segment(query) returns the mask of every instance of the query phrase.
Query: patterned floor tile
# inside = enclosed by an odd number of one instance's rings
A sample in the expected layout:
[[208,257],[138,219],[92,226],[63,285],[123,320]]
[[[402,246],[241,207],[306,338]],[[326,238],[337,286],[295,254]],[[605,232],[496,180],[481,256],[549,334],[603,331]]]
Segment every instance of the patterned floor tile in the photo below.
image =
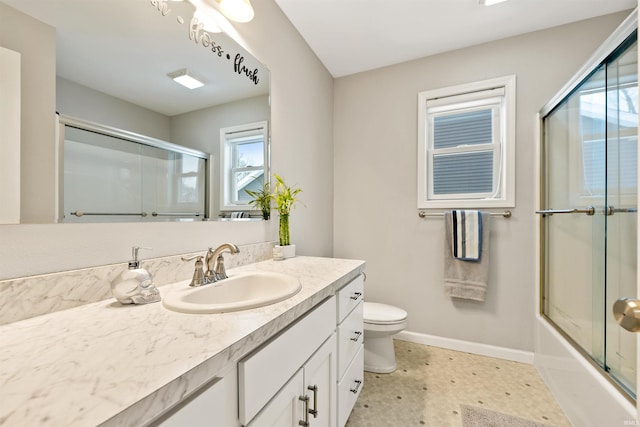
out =
[[461,404],[472,405],[558,427],[572,427],[533,366],[521,363],[417,344],[398,340],[394,340],[398,369],[392,374],[365,373],[364,386],[346,427],[408,427],[412,426],[461,427]]

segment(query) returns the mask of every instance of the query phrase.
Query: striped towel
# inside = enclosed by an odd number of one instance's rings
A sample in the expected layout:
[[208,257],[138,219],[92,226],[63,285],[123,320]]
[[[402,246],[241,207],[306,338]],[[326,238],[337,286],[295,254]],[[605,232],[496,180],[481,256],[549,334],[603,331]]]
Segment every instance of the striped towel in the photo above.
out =
[[474,210],[451,210],[451,238],[452,254],[454,258],[467,261],[479,261],[482,250],[482,219],[480,211]]

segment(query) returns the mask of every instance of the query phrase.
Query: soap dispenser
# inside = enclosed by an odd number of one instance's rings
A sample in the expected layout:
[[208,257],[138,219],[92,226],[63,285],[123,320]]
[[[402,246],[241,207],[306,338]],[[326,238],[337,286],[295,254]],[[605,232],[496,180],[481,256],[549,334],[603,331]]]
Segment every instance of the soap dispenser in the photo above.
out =
[[118,301],[123,304],[145,304],[160,301],[160,293],[153,283],[150,273],[145,269],[139,266],[138,254],[140,247],[134,246],[132,249],[132,260],[129,261],[128,268],[116,277],[111,283],[111,289],[113,294]]

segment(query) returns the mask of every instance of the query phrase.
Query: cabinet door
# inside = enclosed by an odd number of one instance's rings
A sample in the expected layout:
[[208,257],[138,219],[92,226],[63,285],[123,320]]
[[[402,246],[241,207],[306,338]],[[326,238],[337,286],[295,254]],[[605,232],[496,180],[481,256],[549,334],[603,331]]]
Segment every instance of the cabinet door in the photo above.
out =
[[304,366],[304,394],[309,397],[309,426],[314,427],[335,427],[336,423],[337,389],[336,379],[337,359],[337,343],[335,332],[314,354],[307,362]]
[[149,427],[205,427],[209,426],[224,427],[236,427],[240,425],[237,418],[237,372],[235,368],[221,376],[215,378],[188,397],[158,419],[151,423]]
[[273,398],[256,416],[248,425],[248,427],[288,427],[299,426],[299,422],[304,420],[304,413],[305,403],[300,399],[303,386],[303,371],[301,368],[283,387]]

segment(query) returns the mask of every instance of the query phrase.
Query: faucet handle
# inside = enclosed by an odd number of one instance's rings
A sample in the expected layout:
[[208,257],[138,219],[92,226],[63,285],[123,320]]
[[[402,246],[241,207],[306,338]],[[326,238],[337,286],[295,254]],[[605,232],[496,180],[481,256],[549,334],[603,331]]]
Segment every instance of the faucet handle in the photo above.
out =
[[205,277],[203,269],[203,256],[196,255],[191,257],[185,258],[186,257],[181,257],[182,260],[186,262],[196,259],[195,266],[195,270],[191,281],[189,286],[194,287],[201,286],[205,284]]
[[221,252],[217,257],[214,273],[215,279],[216,281],[221,280],[228,278],[225,267],[224,262],[224,258]]

